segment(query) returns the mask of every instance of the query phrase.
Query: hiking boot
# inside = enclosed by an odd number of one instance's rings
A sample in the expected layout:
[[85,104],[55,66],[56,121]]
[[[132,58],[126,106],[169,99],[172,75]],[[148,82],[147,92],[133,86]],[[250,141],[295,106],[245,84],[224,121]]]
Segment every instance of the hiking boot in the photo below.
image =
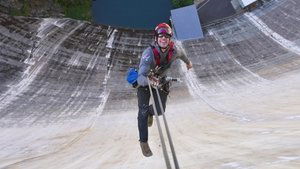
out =
[[151,127],[153,123],[153,115],[148,115],[148,122],[147,120],[148,127]]
[[153,155],[151,150],[148,144],[148,142],[140,142],[140,146],[142,150],[142,152],[145,157],[149,157]]

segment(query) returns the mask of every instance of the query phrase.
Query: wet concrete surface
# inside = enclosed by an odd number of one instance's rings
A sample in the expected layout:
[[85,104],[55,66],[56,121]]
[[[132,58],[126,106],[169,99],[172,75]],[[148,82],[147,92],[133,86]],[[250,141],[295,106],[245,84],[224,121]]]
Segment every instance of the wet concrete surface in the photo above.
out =
[[[149,130],[149,143],[154,155],[149,158],[143,157],[139,147],[137,123],[137,103],[135,91],[127,84],[124,77],[129,66],[136,65],[142,52],[152,40],[152,32],[120,29],[67,19],[12,17],[1,14],[0,19],[0,145],[0,168],[11,169],[20,168],[41,169],[39,168],[86,169],[102,168],[115,169],[166,168],[156,123]],[[300,14],[298,1],[294,0],[272,1],[257,10],[236,17],[224,22],[205,28],[205,38],[200,40],[186,41],[178,44],[183,46],[195,67],[188,72],[182,62],[177,62],[172,68],[169,76],[182,78],[183,83],[173,83],[166,113],[180,168],[195,169],[203,168],[216,169],[298,169],[300,165],[300,104],[300,49],[299,40],[300,35],[298,31]]]

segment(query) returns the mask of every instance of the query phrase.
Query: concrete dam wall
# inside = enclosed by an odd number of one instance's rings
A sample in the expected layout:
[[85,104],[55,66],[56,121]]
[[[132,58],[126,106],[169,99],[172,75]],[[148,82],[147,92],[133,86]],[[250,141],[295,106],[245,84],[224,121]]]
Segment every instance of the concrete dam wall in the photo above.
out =
[[[142,52],[153,40],[152,32],[116,28],[69,19],[14,17],[0,14],[0,168],[8,169],[13,168],[74,168],[83,169],[101,168],[114,169],[165,168],[158,132],[155,124],[149,130],[149,142],[154,154],[151,158],[143,158],[138,141],[136,91],[127,84],[125,77],[128,67],[136,65]],[[170,76],[182,78],[183,83],[173,83],[166,111],[168,121],[180,167],[192,169],[205,168],[246,168],[265,169],[300,168],[300,116],[299,111],[300,89],[299,85],[300,81],[300,2],[296,0],[288,0],[278,1],[274,0],[251,12],[247,12],[233,18],[205,28],[205,39],[177,42],[183,47],[194,66],[192,70],[187,71],[183,63],[179,61],[171,68]]]

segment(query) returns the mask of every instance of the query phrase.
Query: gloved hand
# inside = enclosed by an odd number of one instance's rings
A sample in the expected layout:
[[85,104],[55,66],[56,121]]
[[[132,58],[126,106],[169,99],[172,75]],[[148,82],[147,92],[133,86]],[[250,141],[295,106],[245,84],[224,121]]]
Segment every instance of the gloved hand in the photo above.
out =
[[137,82],[137,81],[133,83],[132,86],[134,88],[138,88],[139,86]]
[[158,89],[161,85],[160,80],[158,77],[154,76],[150,76],[149,78],[149,82],[152,87],[157,87]]
[[192,62],[190,62],[187,64],[186,65],[188,71],[189,69],[193,68],[193,66]]

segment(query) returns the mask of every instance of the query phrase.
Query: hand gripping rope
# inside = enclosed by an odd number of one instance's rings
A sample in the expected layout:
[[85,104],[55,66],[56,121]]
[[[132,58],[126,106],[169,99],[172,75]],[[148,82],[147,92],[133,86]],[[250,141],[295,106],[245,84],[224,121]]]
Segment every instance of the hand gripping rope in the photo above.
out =
[[[158,114],[157,111],[153,93],[149,78],[150,77],[147,77],[148,83],[149,88],[152,102],[153,102],[153,107],[155,116],[160,138],[162,144],[162,148],[164,156],[165,161],[166,163],[167,169],[171,169],[171,166],[169,158],[167,151],[165,142],[161,127]],[[153,86],[153,87],[156,91],[159,103],[163,118],[164,124],[169,142],[170,147],[172,154],[173,159],[175,167],[175,169],[179,169],[178,161],[176,155],[172,140],[168,126],[167,121],[165,116],[163,107],[161,99],[159,94],[159,90],[157,86]],[[175,78],[170,78],[169,81],[180,81],[178,78],[174,79]]]

